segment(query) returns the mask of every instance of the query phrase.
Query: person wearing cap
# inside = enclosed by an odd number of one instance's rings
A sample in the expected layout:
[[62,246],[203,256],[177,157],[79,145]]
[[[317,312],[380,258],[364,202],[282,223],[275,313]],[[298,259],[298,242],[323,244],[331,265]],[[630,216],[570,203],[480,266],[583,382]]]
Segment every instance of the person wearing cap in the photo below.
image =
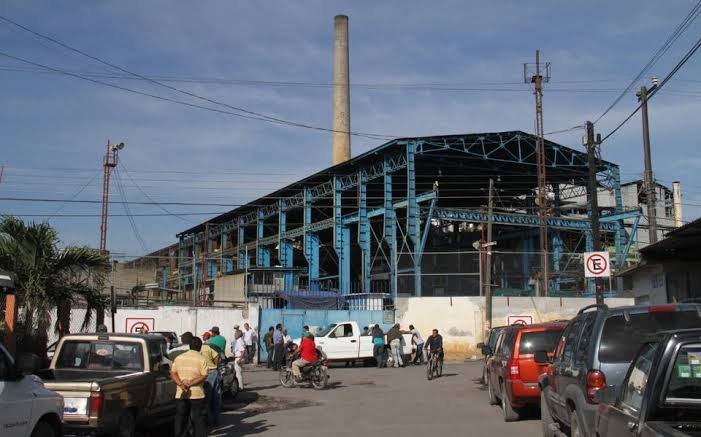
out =
[[295,356],[299,355],[299,359],[292,361],[292,372],[296,381],[300,382],[302,377],[301,370],[306,366],[315,362],[318,358],[314,336],[309,332],[305,332],[300,343],[299,348],[295,351],[291,357],[293,360]]
[[168,351],[167,356],[169,360],[173,361],[181,354],[190,350],[190,344],[194,337],[191,331],[187,331],[180,336],[181,344],[180,346],[173,348]]
[[212,344],[219,348],[219,352],[223,354],[225,353],[226,341],[225,337],[221,336],[219,326],[213,326],[210,330],[212,335],[208,341],[209,344]]
[[204,343],[205,342],[209,340],[212,336],[212,335],[209,331],[205,331],[202,335],[202,339]]
[[242,370],[242,367],[245,361],[245,356],[246,350],[242,331],[238,330],[235,333],[235,339],[232,344],[234,359],[234,365],[235,371],[239,386],[239,390],[243,390],[244,386]]

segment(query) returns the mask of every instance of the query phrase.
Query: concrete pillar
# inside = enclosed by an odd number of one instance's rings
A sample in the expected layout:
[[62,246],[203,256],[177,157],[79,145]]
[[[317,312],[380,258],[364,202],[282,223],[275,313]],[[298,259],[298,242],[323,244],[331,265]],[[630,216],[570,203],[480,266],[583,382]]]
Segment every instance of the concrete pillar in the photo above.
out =
[[681,227],[683,223],[682,212],[681,189],[681,185],[679,181],[673,181],[673,194],[674,216],[674,227]]
[[333,101],[333,141],[332,162],[334,166],[350,159],[351,155],[350,130],[350,102],[349,69],[348,17],[344,15],[337,15],[334,20],[334,42],[333,65],[334,84]]

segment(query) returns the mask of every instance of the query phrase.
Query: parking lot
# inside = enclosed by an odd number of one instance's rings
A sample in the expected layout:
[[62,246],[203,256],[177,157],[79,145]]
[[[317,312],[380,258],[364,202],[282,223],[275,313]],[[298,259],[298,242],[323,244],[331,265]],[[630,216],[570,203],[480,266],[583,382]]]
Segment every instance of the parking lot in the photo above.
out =
[[395,435],[404,437],[449,436],[455,435],[476,436],[497,435],[540,436],[540,424],[537,413],[518,423],[504,423],[498,406],[489,406],[484,388],[477,382],[481,369],[481,362],[463,364],[446,364],[443,377],[432,381],[426,380],[424,366],[412,366],[402,369],[352,368],[334,367],[330,369],[329,389],[318,391],[308,388],[283,389],[277,381],[277,373],[259,368],[245,373],[247,390],[234,401],[226,403],[221,427],[211,431],[210,436],[262,435],[291,437],[317,435],[321,432],[341,436],[358,436]]

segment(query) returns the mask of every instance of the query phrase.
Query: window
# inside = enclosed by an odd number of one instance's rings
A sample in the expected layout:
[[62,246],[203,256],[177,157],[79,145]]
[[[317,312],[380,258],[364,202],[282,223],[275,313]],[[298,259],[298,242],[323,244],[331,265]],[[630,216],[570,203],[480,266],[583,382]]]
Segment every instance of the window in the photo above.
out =
[[665,398],[668,402],[673,400],[676,403],[685,403],[684,401],[692,401],[687,403],[697,403],[701,398],[701,345],[698,344],[685,346],[680,350],[675,361]]
[[588,354],[588,349],[591,339],[596,318],[595,313],[590,313],[584,318],[578,345],[577,345],[575,357],[575,364],[579,365],[583,365],[586,361]]
[[517,329],[510,328],[505,330],[503,336],[501,344],[501,348],[500,353],[506,356],[511,356],[513,349],[515,338],[517,331]]
[[60,350],[56,365],[57,369],[115,370],[127,370],[140,371],[144,370],[142,346],[138,343],[97,342],[87,340],[81,341],[65,341]]
[[623,384],[621,402],[636,411],[640,410],[645,389],[649,376],[652,365],[652,361],[657,350],[658,343],[649,343],[643,346],[631,370]]
[[522,355],[531,354],[535,354],[535,352],[540,351],[553,352],[561,336],[562,332],[561,330],[546,330],[548,331],[530,332],[526,332],[522,333],[519,346],[519,353]]
[[564,347],[562,353],[562,361],[567,364],[571,364],[573,360],[574,356],[574,352],[577,345],[577,341],[579,337],[579,333],[582,321],[582,319],[580,318],[574,320],[571,324],[569,330],[568,330],[564,340]]
[[343,325],[338,325],[334,330],[332,336],[338,338],[347,337],[351,337],[353,336],[353,332],[352,325],[350,324],[341,324]]
[[606,363],[615,363],[630,362],[638,351],[646,336],[655,332],[677,329],[697,328],[701,322],[695,311],[672,311],[670,312],[654,312],[630,314],[630,322],[627,323],[623,315],[610,316],[605,322],[602,334],[599,352],[599,361]]

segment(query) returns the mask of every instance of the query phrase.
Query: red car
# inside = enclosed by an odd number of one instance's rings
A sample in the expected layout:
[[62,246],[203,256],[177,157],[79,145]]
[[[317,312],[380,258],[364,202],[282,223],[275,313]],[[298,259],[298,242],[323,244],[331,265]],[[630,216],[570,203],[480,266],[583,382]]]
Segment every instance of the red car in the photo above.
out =
[[554,351],[567,323],[561,321],[530,325],[513,325],[504,329],[500,334],[493,351],[487,363],[487,383],[490,404],[495,405],[501,403],[505,422],[519,420],[522,409],[529,406],[538,406],[540,402],[540,390],[538,384],[538,377],[546,372],[547,364],[539,364],[535,362],[534,355],[536,351],[547,351],[551,355]]

